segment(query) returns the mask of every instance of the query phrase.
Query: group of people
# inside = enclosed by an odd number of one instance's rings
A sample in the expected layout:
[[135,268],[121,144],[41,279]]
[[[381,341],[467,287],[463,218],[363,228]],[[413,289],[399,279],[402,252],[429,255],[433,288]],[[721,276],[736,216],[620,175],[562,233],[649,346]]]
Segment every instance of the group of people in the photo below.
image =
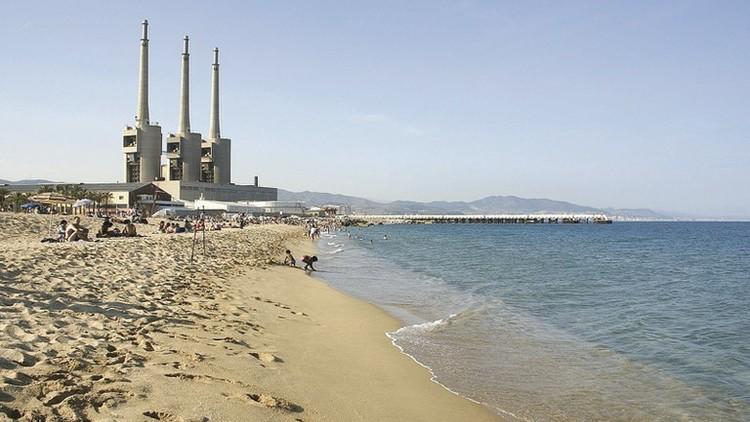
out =
[[[57,237],[44,239],[43,242],[63,242],[90,241],[94,240],[90,236],[88,228],[84,227],[81,223],[80,217],[75,216],[70,223],[64,219],[59,221],[57,228]],[[122,221],[123,227],[119,228],[114,227],[114,224],[109,217],[105,217],[99,230],[94,237],[99,238],[128,237],[137,237],[137,229],[131,220],[126,220]]]
[[[193,231],[193,225],[189,220],[185,220],[183,225],[181,226],[176,222],[160,221],[157,229],[157,233],[187,233]],[[195,226],[202,225],[202,219]],[[199,231],[202,230],[202,227],[198,227],[195,229]]]
[[[316,271],[313,264],[318,261],[317,256],[304,255],[301,260],[304,265],[303,270],[307,272],[312,271]],[[284,261],[284,265],[288,265],[296,268],[296,260],[289,249],[285,251],[286,255]]]
[[99,231],[96,236],[98,238],[128,237],[136,237],[138,236],[136,227],[132,221],[128,219],[122,221],[123,227],[121,228],[115,228],[112,220],[109,216],[105,216],[103,220]]

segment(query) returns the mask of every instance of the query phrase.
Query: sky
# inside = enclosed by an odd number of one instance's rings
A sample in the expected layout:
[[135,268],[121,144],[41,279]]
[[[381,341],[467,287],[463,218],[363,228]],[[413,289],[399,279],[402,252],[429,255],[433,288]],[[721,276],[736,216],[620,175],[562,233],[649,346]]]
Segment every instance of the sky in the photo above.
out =
[[131,2],[67,1],[5,2],[0,30],[0,179],[42,178],[69,182],[123,181],[121,130],[133,121],[136,108],[140,21],[150,21],[150,114],[166,134],[177,129],[182,36],[191,35],[191,121],[194,132],[208,133],[211,48],[221,48],[221,135],[232,139],[232,174],[234,183],[250,183],[257,174],[262,185],[361,196],[377,200],[472,200],[495,194],[557,199],[598,207],[649,208],[701,216],[750,217],[750,2],[712,1],[369,1],[178,1]]

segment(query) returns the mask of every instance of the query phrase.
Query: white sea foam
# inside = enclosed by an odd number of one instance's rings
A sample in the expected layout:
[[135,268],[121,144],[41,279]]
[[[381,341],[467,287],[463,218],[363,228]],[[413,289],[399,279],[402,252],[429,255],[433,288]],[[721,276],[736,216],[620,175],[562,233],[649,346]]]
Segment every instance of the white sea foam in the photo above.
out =
[[451,389],[439,381],[435,373],[431,367],[421,362],[412,355],[406,352],[403,347],[397,343],[397,336],[406,332],[419,332],[424,333],[445,325],[449,324],[451,320],[460,314],[452,314],[447,317],[433,321],[402,327],[393,332],[386,332],[385,334],[391,341],[392,345],[399,349],[401,353],[411,358],[414,362],[428,370],[430,374],[430,380],[444,388],[446,390],[455,395],[477,404],[489,407],[504,415],[517,420],[531,422],[532,420],[518,416],[513,413],[489,404],[478,401]]
[[449,324],[452,319],[458,316],[458,314],[450,314],[448,317],[436,320],[423,323],[406,326],[400,328],[391,334],[396,336],[407,333],[422,333],[426,332],[431,331],[441,326]]

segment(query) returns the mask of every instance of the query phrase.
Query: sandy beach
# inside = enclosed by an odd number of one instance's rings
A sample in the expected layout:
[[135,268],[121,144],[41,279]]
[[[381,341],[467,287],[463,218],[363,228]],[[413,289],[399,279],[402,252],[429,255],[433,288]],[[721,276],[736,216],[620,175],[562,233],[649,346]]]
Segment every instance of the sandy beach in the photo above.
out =
[[[279,265],[287,246],[298,256],[315,250],[298,226],[268,225],[208,232],[205,257],[199,247],[194,264],[189,263],[192,234],[152,234],[154,227],[138,226],[147,237],[71,243],[42,244],[52,217],[1,213],[0,222],[0,419],[67,421],[103,420],[224,421],[391,421],[466,421],[497,420],[495,416],[483,407],[455,395],[430,380],[430,373],[394,348],[384,333],[398,328],[399,322],[372,305],[344,295],[300,270]],[[84,219],[83,223],[95,231],[98,220]]]

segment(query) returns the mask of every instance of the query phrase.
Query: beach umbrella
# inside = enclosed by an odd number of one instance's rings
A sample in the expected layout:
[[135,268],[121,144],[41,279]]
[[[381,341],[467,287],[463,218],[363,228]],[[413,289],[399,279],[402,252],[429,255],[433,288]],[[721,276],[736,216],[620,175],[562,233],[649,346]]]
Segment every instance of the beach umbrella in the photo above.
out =
[[51,205],[66,204],[70,202],[68,198],[58,193],[52,192],[46,192],[44,193],[37,194],[29,198],[32,201],[47,205]]
[[32,202],[31,202],[21,205],[22,210],[23,209],[29,209],[36,208],[40,206],[40,204]]
[[90,199],[85,198],[77,201],[72,206],[76,208],[81,207],[89,207],[93,205],[94,201]]

